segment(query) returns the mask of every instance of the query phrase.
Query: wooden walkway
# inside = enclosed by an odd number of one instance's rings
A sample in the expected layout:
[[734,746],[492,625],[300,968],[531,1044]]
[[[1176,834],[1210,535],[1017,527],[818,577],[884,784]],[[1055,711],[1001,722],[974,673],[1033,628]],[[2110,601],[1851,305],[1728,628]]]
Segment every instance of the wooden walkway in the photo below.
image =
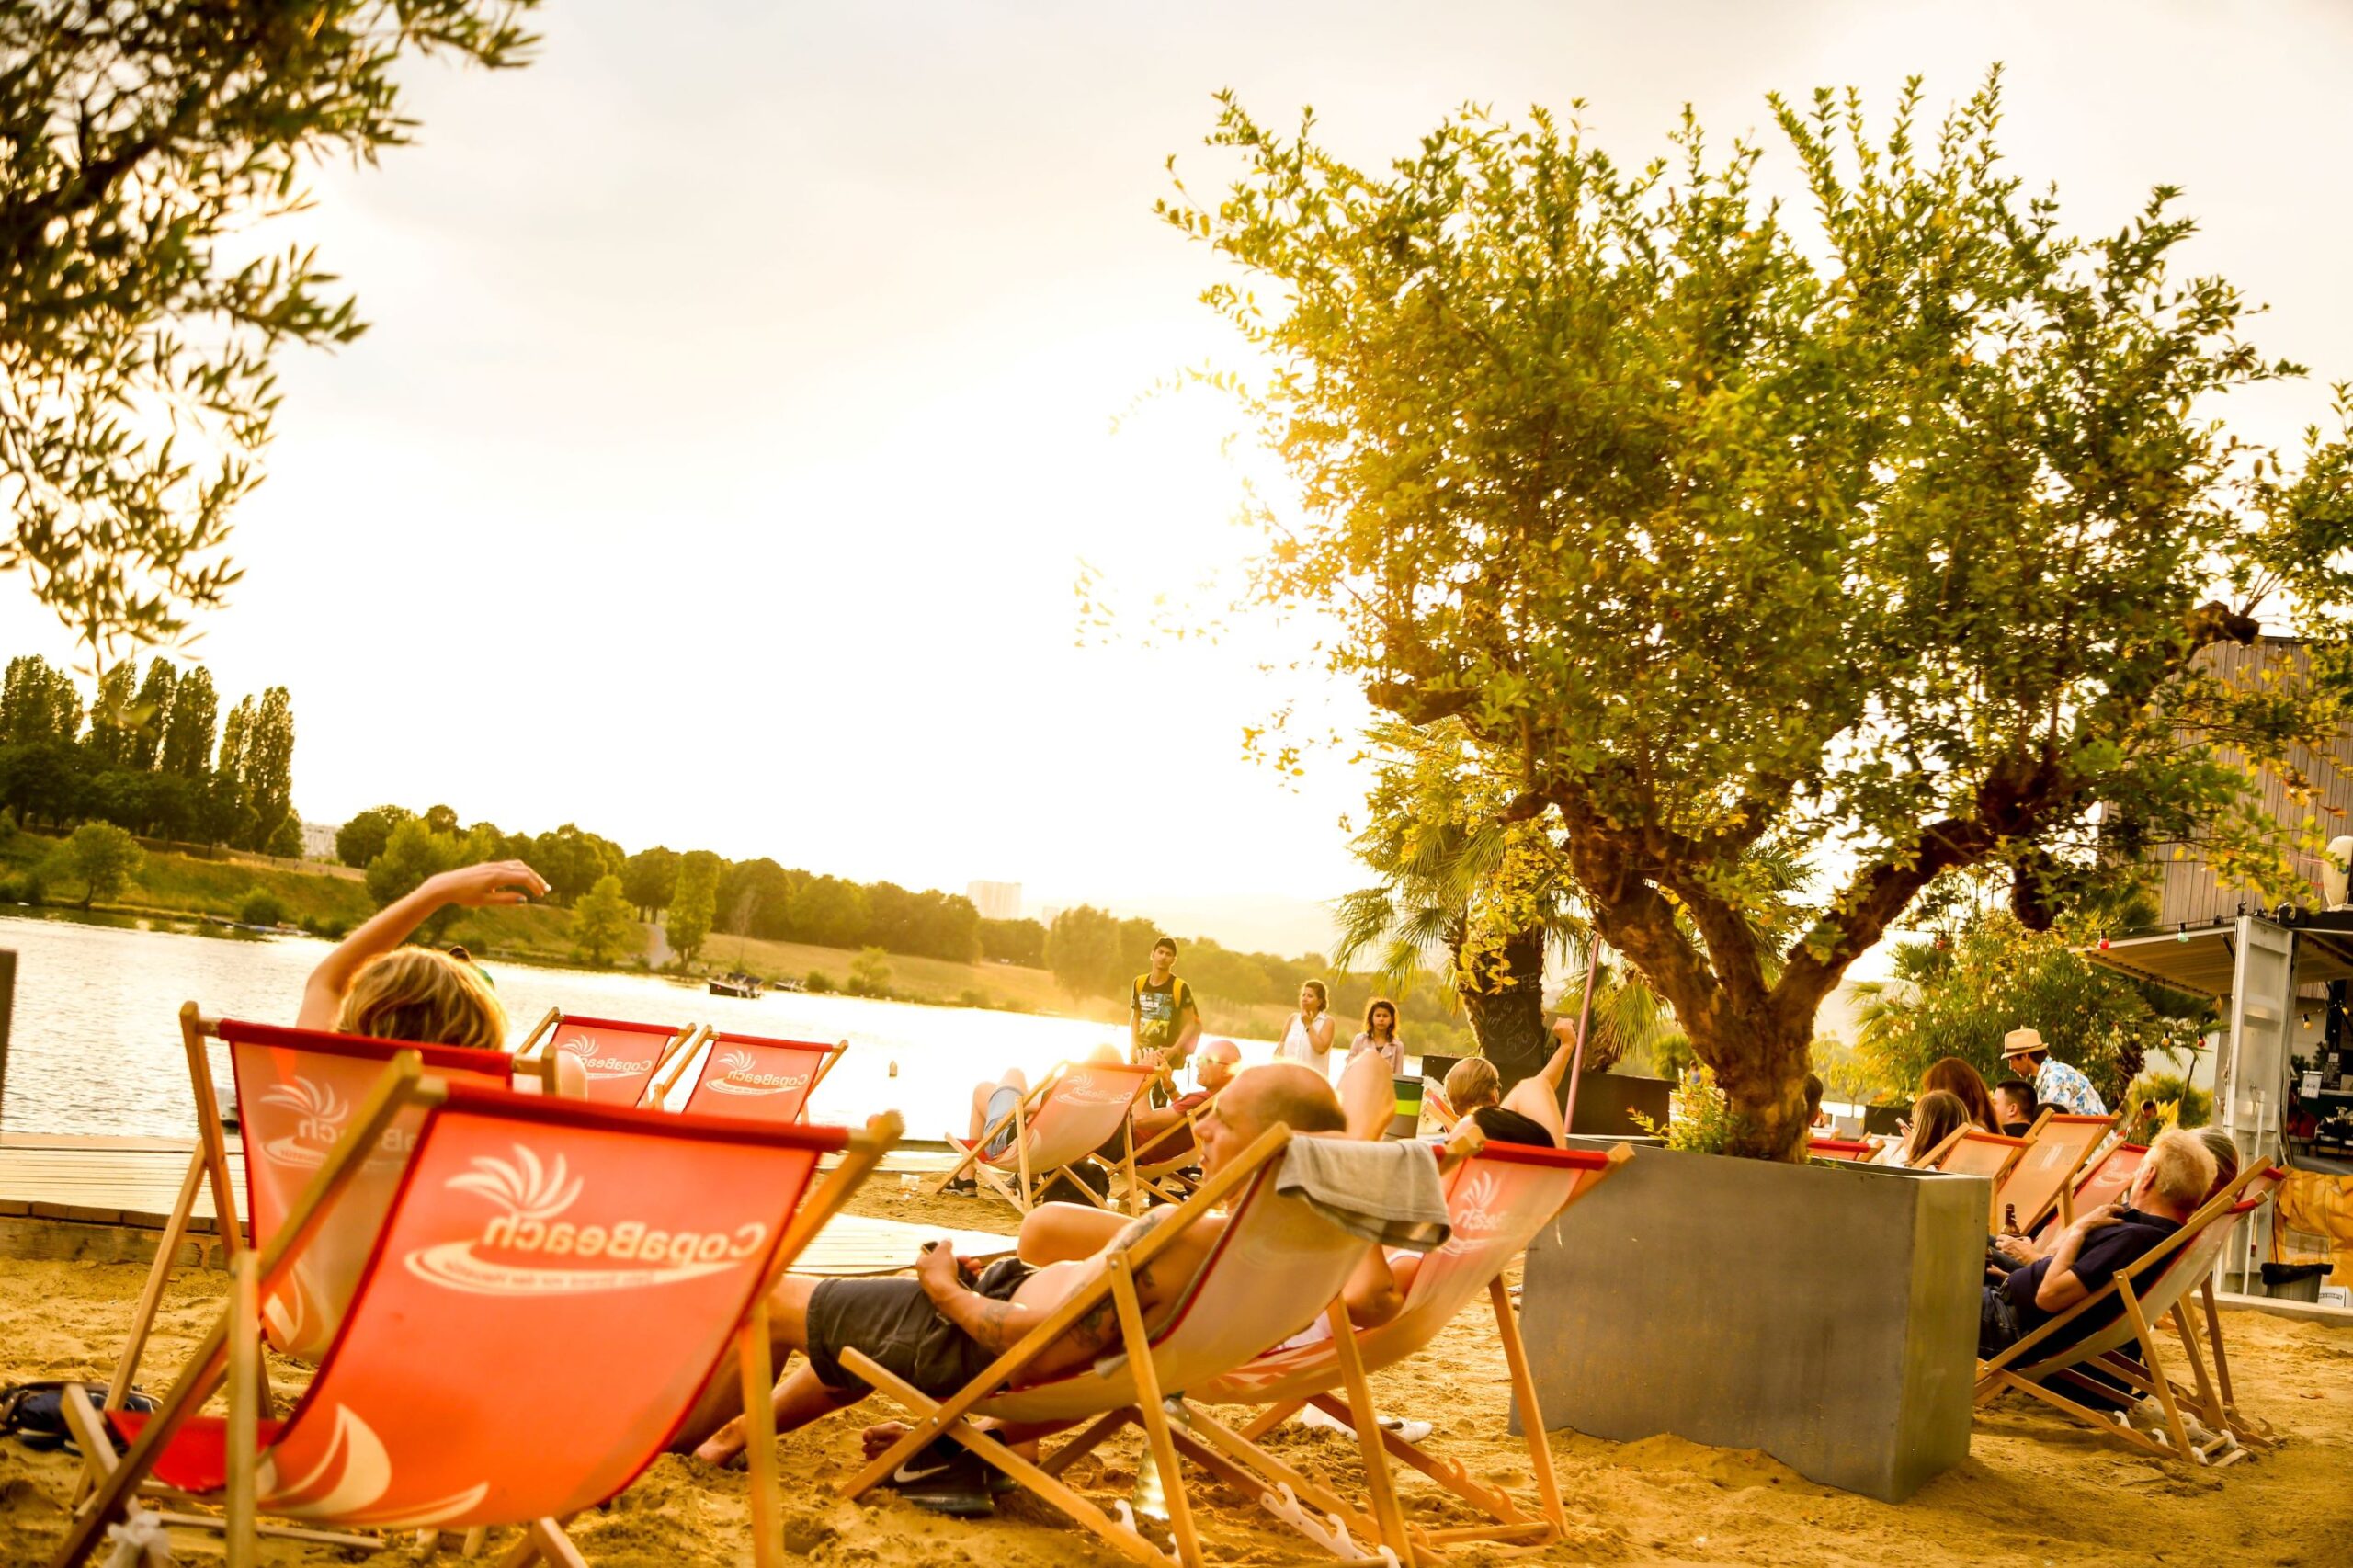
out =
[[[193,1144],[174,1140],[9,1134],[0,1137],[0,1256],[87,1258],[101,1261],[142,1261],[151,1255],[186,1174]],[[924,1241],[945,1238],[964,1256],[990,1256],[1012,1251],[1011,1236],[843,1214],[824,1228],[795,1267],[799,1272],[847,1276],[885,1274],[909,1267]],[[906,1177],[929,1177],[947,1169],[949,1155],[919,1151],[893,1151],[870,1183],[888,1187]],[[190,1247],[217,1262],[216,1222],[209,1185],[200,1186],[189,1231],[199,1238]],[[228,1150],[232,1177],[241,1194],[244,1176],[240,1145],[233,1135]],[[975,1205],[975,1219],[1011,1217],[996,1205]]]

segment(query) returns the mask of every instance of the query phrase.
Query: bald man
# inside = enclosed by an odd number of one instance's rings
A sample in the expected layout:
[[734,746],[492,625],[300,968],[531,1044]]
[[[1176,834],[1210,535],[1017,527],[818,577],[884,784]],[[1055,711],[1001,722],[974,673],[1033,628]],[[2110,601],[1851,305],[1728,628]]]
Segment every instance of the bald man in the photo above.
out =
[[[855,1347],[935,1399],[951,1395],[1105,1272],[1108,1254],[1144,1233],[1174,1210],[1163,1209],[1131,1222],[1105,1214],[1117,1232],[1081,1256],[1049,1248],[1060,1260],[1038,1263],[1006,1257],[975,1271],[943,1244],[932,1244],[916,1264],[915,1279],[823,1279],[787,1274],[769,1299],[772,1347],[779,1359],[794,1351],[802,1358],[774,1388],[776,1430],[785,1432],[866,1398],[871,1388],[840,1364],[843,1351]],[[1199,1124],[1204,1171],[1212,1176],[1277,1124],[1301,1133],[1340,1132],[1347,1125],[1337,1099],[1321,1074],[1279,1062],[1238,1073]],[[720,1465],[733,1461],[746,1442],[738,1381],[722,1369],[672,1445]],[[1139,1299],[1147,1317],[1176,1300],[1222,1233],[1224,1216],[1211,1215],[1189,1227],[1135,1278]],[[1024,1381],[1043,1381],[1089,1364],[1120,1336],[1115,1311],[1108,1296],[1025,1369]],[[1022,1255],[1039,1257],[1025,1223]],[[1063,1206],[1033,1210],[1031,1221]]]

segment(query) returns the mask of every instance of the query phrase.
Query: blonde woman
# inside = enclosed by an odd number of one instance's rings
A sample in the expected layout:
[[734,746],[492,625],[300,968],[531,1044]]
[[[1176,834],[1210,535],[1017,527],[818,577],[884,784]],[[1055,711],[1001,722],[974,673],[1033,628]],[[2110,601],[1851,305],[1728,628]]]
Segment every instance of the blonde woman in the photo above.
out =
[[[424,1043],[505,1051],[508,1022],[502,1006],[481,972],[444,952],[401,945],[425,919],[449,904],[471,908],[515,904],[546,893],[549,885],[526,863],[511,860],[472,866],[437,875],[377,913],[334,949],[310,976],[297,1023],[301,1028]],[[558,1052],[558,1093],[575,1096],[585,1093],[585,1078],[575,1057]]]

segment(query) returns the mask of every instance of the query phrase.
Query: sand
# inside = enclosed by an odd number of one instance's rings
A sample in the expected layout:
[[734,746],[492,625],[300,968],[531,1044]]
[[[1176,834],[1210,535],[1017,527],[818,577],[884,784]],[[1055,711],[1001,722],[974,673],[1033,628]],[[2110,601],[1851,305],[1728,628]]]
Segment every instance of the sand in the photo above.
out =
[[[1661,1437],[1625,1445],[1555,1433],[1551,1442],[1568,1502],[1570,1537],[1541,1550],[1459,1549],[1459,1562],[1767,1564],[1918,1568],[1987,1562],[2031,1565],[2218,1563],[2334,1568],[2353,1561],[2353,1332],[2236,1312],[2225,1316],[2242,1409],[2271,1423],[2286,1442],[2275,1452],[2217,1472],[2190,1472],[2139,1457],[2013,1398],[1977,1424],[1971,1460],[1894,1507],[1811,1483],[1769,1458]],[[937,1564],[1115,1564],[1124,1561],[1039,1504],[1015,1496],[986,1522],[940,1520],[881,1493],[860,1504],[835,1499],[831,1487],[856,1467],[860,1425],[895,1414],[880,1399],[784,1438],[786,1543],[811,1563],[903,1568]],[[745,1477],[665,1457],[608,1506],[575,1521],[573,1536],[597,1568],[731,1568],[749,1561]],[[124,1332],[144,1270],[127,1266],[0,1261],[0,1381],[105,1374]],[[1374,1380],[1383,1409],[1436,1422],[1435,1445],[1495,1483],[1526,1487],[1527,1451],[1504,1433],[1507,1386],[1492,1324],[1466,1312],[1423,1359]],[[0,1440],[0,1564],[42,1562],[60,1533],[75,1463]],[[1196,1476],[1193,1493],[1212,1561],[1262,1564],[1313,1560],[1317,1555],[1230,1490]],[[159,1390],[219,1309],[223,1275],[182,1276],[168,1294],[142,1381]],[[1010,1211],[989,1200],[926,1198],[894,1187],[865,1195],[860,1211],[976,1229],[1003,1227]],[[1352,1442],[1291,1426],[1272,1441],[1290,1462],[1361,1499]],[[1140,1444],[1131,1431],[1073,1470],[1082,1489],[1126,1494]],[[406,1547],[373,1555],[265,1543],[265,1562],[410,1564]],[[1471,1522],[1457,1504],[1410,1474],[1404,1492],[1415,1517],[1438,1523]],[[280,1390],[300,1386],[300,1367],[273,1364]],[[191,1539],[184,1556],[218,1558]]]

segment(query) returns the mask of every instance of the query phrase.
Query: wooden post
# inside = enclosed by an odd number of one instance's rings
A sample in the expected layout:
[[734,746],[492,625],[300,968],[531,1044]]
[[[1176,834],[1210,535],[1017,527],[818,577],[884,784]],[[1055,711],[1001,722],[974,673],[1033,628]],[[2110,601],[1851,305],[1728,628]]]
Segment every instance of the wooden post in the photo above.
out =
[[226,1557],[229,1568],[255,1568],[257,1550],[254,1528],[256,1523],[259,1389],[263,1373],[259,1314],[259,1257],[248,1247],[233,1263],[233,1301],[228,1354],[228,1414],[226,1428]]
[[745,1417],[747,1430],[754,1562],[757,1568],[781,1568],[781,1521],[775,1447],[774,1396],[767,1296],[764,1290],[756,1299],[744,1328],[740,1359]]
[[1157,1470],[1178,1560],[1187,1568],[1202,1568],[1203,1559],[1163,1397],[1129,1256],[1115,1251],[1108,1259],[1108,1273],[1136,1392],[1136,1408],[1144,1426],[1150,1456]]
[[5,1108],[7,1058],[13,1011],[13,995],[17,967],[17,953],[12,949],[0,949],[0,1108]]
[[1489,1282],[1489,1292],[1515,1397],[1520,1414],[1537,1487],[1540,1512],[1557,1535],[1566,1532],[1562,1497],[1525,1346],[1518,1325],[1515,1307],[1501,1272]]

